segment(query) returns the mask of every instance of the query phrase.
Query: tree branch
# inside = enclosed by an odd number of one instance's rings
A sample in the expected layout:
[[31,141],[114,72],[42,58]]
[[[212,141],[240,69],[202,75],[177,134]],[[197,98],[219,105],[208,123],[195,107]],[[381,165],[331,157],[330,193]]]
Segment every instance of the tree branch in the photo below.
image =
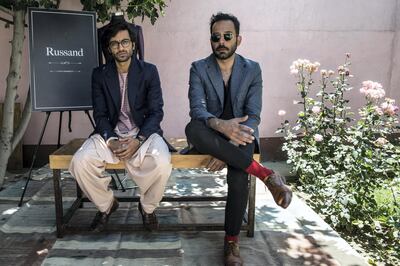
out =
[[13,21],[5,19],[5,18],[0,17],[0,21],[3,21],[12,25],[14,24]]
[[24,135],[25,132],[30,120],[31,116],[31,109],[32,105],[31,100],[31,92],[29,88],[22,115],[21,120],[17,128],[16,129],[12,139],[11,144],[12,145],[11,150],[13,151],[21,140]]
[[11,16],[15,15],[14,14],[14,12],[13,11],[9,9],[4,7],[5,6],[0,6],[0,11],[2,11],[2,12],[7,14]]
[[[10,25],[14,25],[14,22],[10,20],[8,20],[4,18],[0,17],[0,21],[3,21],[10,24]],[[24,27],[28,27],[28,26],[25,22]]]

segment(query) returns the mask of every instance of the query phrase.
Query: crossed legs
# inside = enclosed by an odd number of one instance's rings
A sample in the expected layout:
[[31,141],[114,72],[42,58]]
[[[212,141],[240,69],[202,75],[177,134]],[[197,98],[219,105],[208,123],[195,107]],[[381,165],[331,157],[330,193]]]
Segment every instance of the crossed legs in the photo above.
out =
[[195,149],[204,154],[209,154],[218,159],[225,162],[228,168],[227,176],[228,192],[225,213],[225,231],[227,235],[235,236],[239,234],[243,218],[246,210],[249,190],[248,187],[248,178],[249,174],[244,170],[251,164],[255,145],[254,143],[238,147],[230,143],[228,140],[212,129],[208,127],[202,121],[192,120],[186,127],[186,134],[190,143],[194,145]]

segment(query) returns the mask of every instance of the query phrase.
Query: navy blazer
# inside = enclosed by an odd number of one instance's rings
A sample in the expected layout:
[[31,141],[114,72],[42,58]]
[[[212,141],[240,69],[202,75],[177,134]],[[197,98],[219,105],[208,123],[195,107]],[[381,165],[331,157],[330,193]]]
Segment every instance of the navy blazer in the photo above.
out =
[[[153,133],[157,133],[162,136],[162,131],[160,124],[163,118],[163,101],[158,72],[156,66],[139,60],[133,56],[128,73],[128,86],[127,91],[129,104],[133,121],[140,129],[139,134],[148,137]],[[114,131],[118,121],[121,105],[121,97],[119,79],[116,65],[114,60],[107,64],[94,69],[92,75],[92,91],[93,113],[96,126],[94,132],[99,134],[106,140],[111,137],[118,137]]]
[[[214,55],[213,54],[206,58],[192,63],[190,74],[189,87],[190,115],[192,119],[205,121],[210,118],[214,117],[218,117],[222,114],[224,105],[224,87],[222,74]],[[258,126],[260,122],[260,114],[262,106],[262,76],[260,67],[258,63],[245,58],[235,53],[235,59],[231,75],[230,86],[231,99],[234,118],[248,115],[248,120],[242,123],[252,128],[258,145],[259,132],[258,134]]]

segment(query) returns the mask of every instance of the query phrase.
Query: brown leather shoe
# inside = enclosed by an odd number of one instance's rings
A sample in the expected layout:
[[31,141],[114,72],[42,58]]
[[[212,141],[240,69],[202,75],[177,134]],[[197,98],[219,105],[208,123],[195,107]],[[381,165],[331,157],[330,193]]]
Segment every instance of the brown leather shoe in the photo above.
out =
[[239,245],[238,243],[233,241],[229,241],[225,240],[224,243],[224,265],[227,266],[239,266],[243,265],[243,261],[240,256]]
[[118,209],[119,205],[119,203],[117,199],[115,197],[113,200],[112,206],[109,213],[103,212],[98,211],[91,225],[91,229],[95,232],[101,232],[105,229],[109,219],[110,215]]
[[286,183],[285,177],[276,172],[273,173],[273,174],[268,177],[264,179],[264,183],[268,188],[272,195],[277,205],[280,206],[285,209],[288,207],[291,202],[292,198],[292,193],[291,189],[287,186],[285,185]]
[[143,225],[148,231],[153,231],[158,229],[159,228],[159,224],[155,212],[149,214],[144,211],[140,202],[138,204],[138,208],[140,213],[142,217]]

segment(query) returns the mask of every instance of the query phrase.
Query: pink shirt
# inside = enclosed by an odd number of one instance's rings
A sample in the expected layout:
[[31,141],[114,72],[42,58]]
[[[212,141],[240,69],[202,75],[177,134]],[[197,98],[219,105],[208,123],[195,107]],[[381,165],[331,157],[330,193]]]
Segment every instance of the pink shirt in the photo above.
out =
[[129,108],[128,95],[127,88],[128,78],[127,80],[128,73],[119,73],[120,95],[121,93],[121,107],[120,111],[119,120],[117,124],[118,130],[122,133],[126,133],[131,131],[136,128],[136,126],[132,119],[130,107]]

